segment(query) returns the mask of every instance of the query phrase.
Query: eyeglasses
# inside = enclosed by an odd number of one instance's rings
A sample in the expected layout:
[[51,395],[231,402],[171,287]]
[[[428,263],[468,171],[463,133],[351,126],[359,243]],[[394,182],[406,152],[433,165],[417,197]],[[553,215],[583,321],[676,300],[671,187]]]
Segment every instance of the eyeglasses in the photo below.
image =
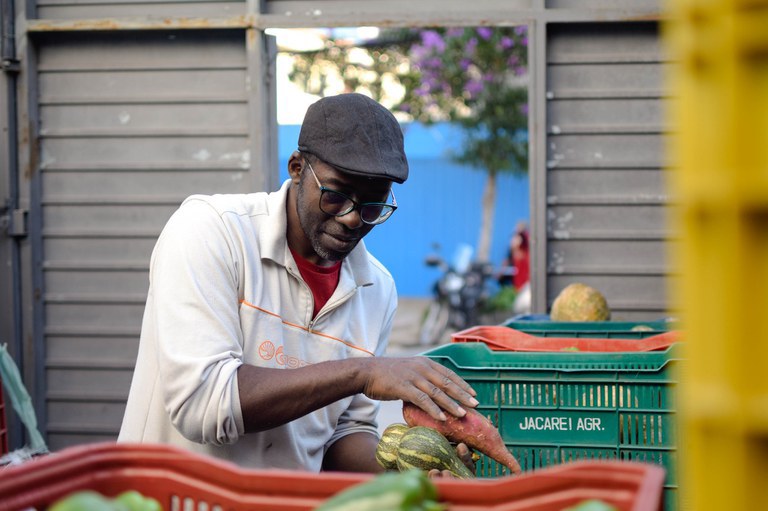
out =
[[321,192],[319,203],[320,210],[327,214],[338,217],[346,215],[357,209],[363,222],[370,225],[377,225],[382,223],[388,219],[397,208],[397,203],[393,192],[390,188],[390,193],[392,196],[392,203],[376,202],[359,203],[350,197],[342,193],[323,186],[317,177],[310,163],[307,160],[307,165],[311,172]]

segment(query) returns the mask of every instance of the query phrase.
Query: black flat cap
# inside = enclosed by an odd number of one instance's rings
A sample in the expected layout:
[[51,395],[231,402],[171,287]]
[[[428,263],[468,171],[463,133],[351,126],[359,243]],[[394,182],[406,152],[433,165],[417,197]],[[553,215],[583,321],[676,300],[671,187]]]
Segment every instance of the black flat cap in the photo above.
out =
[[407,179],[409,168],[404,149],[403,135],[399,124],[391,112],[374,100],[364,95],[356,93],[348,93],[321,99],[309,106],[301,128],[298,143],[299,150],[311,153],[323,161],[345,172],[376,178],[383,178],[402,183]]

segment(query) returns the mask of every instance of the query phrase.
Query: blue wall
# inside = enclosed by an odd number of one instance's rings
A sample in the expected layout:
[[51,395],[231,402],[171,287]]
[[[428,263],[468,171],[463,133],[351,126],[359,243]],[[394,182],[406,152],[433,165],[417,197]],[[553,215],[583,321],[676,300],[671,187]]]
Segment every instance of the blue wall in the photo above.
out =
[[[426,126],[419,124],[404,124],[405,143],[410,169],[409,179],[402,185],[393,185],[399,208],[388,221],[372,230],[365,240],[367,247],[389,270],[395,279],[399,294],[406,297],[429,297],[432,284],[439,276],[439,270],[424,266],[424,257],[433,251],[433,243],[441,244],[440,255],[450,259],[461,244],[476,246],[480,235],[481,204],[486,178],[484,172],[457,165],[450,160],[449,151],[461,145],[461,130],[449,124]],[[497,196],[491,252],[491,262],[498,266],[505,255],[509,238],[519,220],[529,220],[529,200],[528,177],[516,178],[504,173],[497,181]],[[298,125],[280,125],[279,133],[280,181],[287,179],[287,159],[296,147],[299,130]]]

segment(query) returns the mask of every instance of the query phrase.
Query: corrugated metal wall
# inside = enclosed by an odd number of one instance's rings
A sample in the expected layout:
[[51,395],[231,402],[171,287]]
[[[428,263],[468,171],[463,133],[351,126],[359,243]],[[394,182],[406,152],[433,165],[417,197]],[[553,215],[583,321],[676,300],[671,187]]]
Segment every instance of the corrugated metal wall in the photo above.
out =
[[147,287],[149,255],[162,226],[183,199],[193,193],[253,192],[250,159],[245,31],[221,31],[203,33],[190,31],[116,32],[53,34],[38,38],[38,91],[44,301],[47,436],[51,449],[92,440],[114,438],[118,432],[133,368]]
[[[229,17],[245,15],[247,2],[240,0],[143,0],[139,2],[128,0],[95,0],[91,2],[74,2],[70,0],[39,0],[34,2],[37,10],[35,18],[49,20],[82,20],[132,18],[137,20],[144,17],[173,18],[182,16],[190,18],[195,17]],[[103,28],[109,28],[108,24]]]
[[551,304],[557,294],[570,282],[581,281],[601,290],[607,297],[615,319],[657,319],[667,315],[666,282],[670,272],[666,259],[668,233],[666,218],[667,197],[664,186],[664,94],[663,89],[664,63],[656,23],[607,23],[554,24],[549,26],[546,62],[547,138],[546,204],[547,210],[547,303]]

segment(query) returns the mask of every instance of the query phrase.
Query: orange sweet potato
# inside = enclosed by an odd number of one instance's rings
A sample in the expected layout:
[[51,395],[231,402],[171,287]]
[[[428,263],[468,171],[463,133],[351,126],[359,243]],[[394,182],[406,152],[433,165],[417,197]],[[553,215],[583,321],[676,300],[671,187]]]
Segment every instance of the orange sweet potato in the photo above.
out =
[[508,450],[496,427],[484,416],[472,408],[466,408],[467,414],[460,418],[447,414],[447,421],[437,421],[416,405],[404,401],[403,410],[403,417],[409,427],[424,426],[437,430],[452,442],[465,444],[470,448],[482,453],[508,468],[514,474],[520,474],[522,470],[517,460]]

